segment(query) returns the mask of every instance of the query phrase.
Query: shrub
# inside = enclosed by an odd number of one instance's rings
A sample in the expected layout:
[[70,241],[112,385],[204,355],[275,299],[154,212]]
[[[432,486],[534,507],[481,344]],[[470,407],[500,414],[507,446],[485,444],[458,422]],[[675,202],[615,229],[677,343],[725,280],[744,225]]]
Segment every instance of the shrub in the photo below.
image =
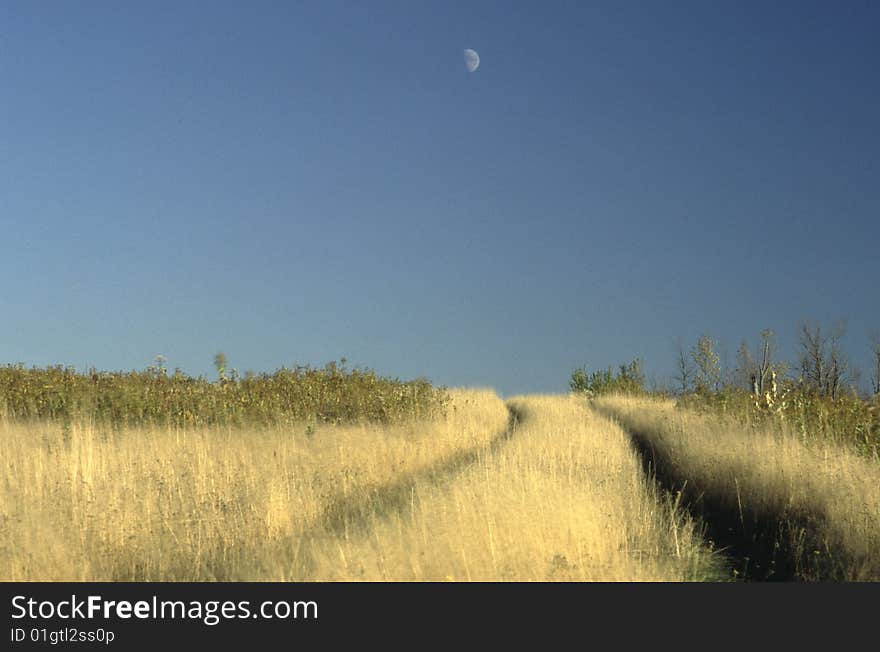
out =
[[635,359],[627,365],[620,365],[616,374],[610,366],[604,370],[598,370],[590,374],[584,366],[577,369],[572,373],[569,385],[572,392],[583,393],[592,396],[610,393],[617,393],[638,394],[645,393],[645,379],[640,360]]
[[13,419],[83,419],[117,425],[274,425],[308,421],[341,423],[364,420],[381,422],[435,415],[444,411],[449,399],[444,388],[436,388],[423,378],[405,382],[392,378],[382,377],[368,369],[346,369],[344,364],[331,363],[322,368],[306,366],[282,368],[271,374],[248,374],[241,380],[235,372],[227,378],[224,358],[219,381],[211,382],[203,377],[191,377],[176,369],[171,375],[161,366],[154,366],[143,372],[100,372],[94,369],[82,374],[69,367],[26,368],[22,365],[0,367],[0,416]]

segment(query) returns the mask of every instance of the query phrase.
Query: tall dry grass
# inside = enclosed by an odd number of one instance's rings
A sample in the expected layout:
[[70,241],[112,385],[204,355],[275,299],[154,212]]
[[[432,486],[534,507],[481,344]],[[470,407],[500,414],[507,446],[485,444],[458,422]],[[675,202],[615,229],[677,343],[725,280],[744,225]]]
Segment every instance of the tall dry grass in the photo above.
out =
[[509,417],[503,401],[492,391],[453,390],[447,416],[395,425],[307,426],[245,430],[234,428],[178,428],[122,429],[72,424],[69,428],[55,422],[18,423],[0,420],[0,463],[4,469],[0,489],[0,580],[137,581],[297,580],[315,577],[314,559],[371,517],[397,508],[409,495],[409,487],[422,479],[437,481],[504,434]]
[[508,403],[520,420],[508,441],[478,457],[450,483],[417,482],[409,501],[392,512],[373,516],[369,530],[338,538],[317,554],[314,578],[327,580],[492,581],[676,581],[718,579],[727,576],[719,559],[706,549],[692,519],[674,503],[660,495],[646,477],[626,434],[617,425],[587,409],[582,401],[568,397],[520,397]]
[[715,519],[719,536],[729,536],[733,547],[763,559],[751,559],[766,564],[763,574],[787,579],[836,580],[880,579],[880,466],[827,439],[804,439],[800,431],[782,422],[764,423],[758,428],[748,428],[740,420],[702,415],[675,408],[672,401],[615,396],[594,400],[594,405],[606,414],[615,416],[643,446],[667,485],[686,486],[691,499],[709,505],[707,519]]

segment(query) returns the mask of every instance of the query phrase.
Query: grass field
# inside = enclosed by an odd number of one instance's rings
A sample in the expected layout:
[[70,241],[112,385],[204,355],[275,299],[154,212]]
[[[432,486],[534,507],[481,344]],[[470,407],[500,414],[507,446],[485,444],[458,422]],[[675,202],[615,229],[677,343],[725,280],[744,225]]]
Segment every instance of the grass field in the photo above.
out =
[[65,428],[57,424],[4,422],[0,428],[0,452],[6,471],[1,503],[0,576],[8,580],[230,580],[387,579],[395,580],[702,579],[719,576],[717,560],[705,549],[691,519],[647,482],[622,430],[568,397],[530,397],[505,403],[491,391],[457,390],[445,417],[392,425],[327,426],[246,431],[231,429],[133,429]]
[[446,409],[430,417],[400,419],[392,423],[315,424],[311,421],[277,427],[122,426],[52,420],[0,419],[0,456],[5,472],[0,491],[0,580],[146,581],[376,581],[714,581],[734,579],[853,580],[880,578],[880,469],[874,461],[823,441],[807,442],[782,427],[745,430],[740,423],[676,408],[671,401],[612,397],[590,401],[572,396],[523,396],[504,401],[491,390],[450,390]]
[[7,580],[192,580],[295,580],[311,576],[313,554],[367,514],[380,513],[398,503],[406,486],[422,475],[429,475],[490,444],[507,430],[509,414],[502,401],[491,391],[454,392],[448,416],[428,421],[381,425],[375,424],[258,429],[119,429],[74,426],[70,429],[56,423],[0,423],[0,453],[6,478],[0,490],[0,578]]
[[420,481],[412,489],[412,501],[390,514],[374,517],[368,532],[339,539],[320,557],[316,579],[348,580],[485,581],[673,581],[719,579],[725,576],[719,559],[705,547],[692,519],[674,502],[659,495],[653,485],[647,481],[625,433],[607,419],[589,411],[581,400],[557,396],[528,396],[507,402],[518,423],[502,445],[484,452],[448,482]]
[[672,401],[618,396],[595,400],[595,405],[604,414],[615,417],[633,437],[652,472],[669,491],[681,490],[693,512],[713,527],[710,533],[738,562],[737,574],[756,579],[809,580],[880,580],[880,464],[834,441],[844,438],[803,436],[801,428],[779,420],[748,428],[739,419],[702,415],[676,408]]

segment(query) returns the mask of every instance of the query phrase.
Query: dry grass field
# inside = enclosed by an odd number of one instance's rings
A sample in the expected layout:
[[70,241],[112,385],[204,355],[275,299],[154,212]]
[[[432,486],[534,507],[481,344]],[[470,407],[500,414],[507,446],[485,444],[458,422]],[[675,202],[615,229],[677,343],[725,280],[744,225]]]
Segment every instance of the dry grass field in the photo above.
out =
[[492,391],[455,390],[447,416],[395,425],[326,426],[245,431],[234,429],[106,429],[42,423],[0,425],[0,453],[6,477],[0,491],[0,575],[4,580],[214,581],[275,580],[691,580],[722,577],[718,560],[707,551],[691,518],[648,483],[623,430],[569,397],[527,397],[505,403]]
[[421,477],[443,477],[444,469],[467,463],[468,458],[506,433],[509,415],[504,403],[492,391],[454,391],[447,418],[393,425],[356,425],[246,430],[234,429],[105,429],[73,425],[70,431],[53,422],[24,425],[8,421],[0,422],[0,455],[4,477],[0,489],[0,580],[145,581],[296,580],[312,577],[313,556],[370,514],[379,514],[399,504],[407,487]]
[[609,420],[590,411],[582,400],[565,396],[531,396],[513,399],[508,403],[519,422],[504,445],[483,454],[450,483],[420,482],[413,489],[412,502],[388,517],[375,518],[368,534],[340,539],[321,556],[316,578],[337,580],[494,581],[677,581],[719,579],[725,576],[719,559],[708,551],[688,514],[673,502],[661,496],[647,480],[626,434]]
[[505,402],[492,390],[452,389],[446,414],[391,423],[300,425],[263,427],[191,426],[114,427],[53,420],[0,420],[0,458],[4,471],[0,492],[0,581],[715,581],[732,579],[851,580],[880,579],[880,466],[826,440],[804,440],[782,425],[748,429],[737,421],[681,410],[672,401],[615,396],[589,400],[572,396],[522,396]]
[[880,464],[835,443],[835,437],[810,438],[782,420],[750,428],[737,419],[700,415],[676,408],[672,401],[621,396],[597,399],[593,404],[605,415],[613,415],[632,435],[661,483],[671,490],[684,489],[685,498],[712,527],[711,535],[742,562],[736,572],[755,579],[814,580],[880,580]]

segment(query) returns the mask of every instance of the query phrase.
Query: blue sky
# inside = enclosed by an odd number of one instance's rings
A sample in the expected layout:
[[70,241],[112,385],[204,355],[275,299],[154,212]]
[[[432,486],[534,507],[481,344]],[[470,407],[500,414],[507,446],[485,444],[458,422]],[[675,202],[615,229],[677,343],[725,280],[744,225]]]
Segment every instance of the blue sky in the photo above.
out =
[[[223,349],[234,367],[259,371],[340,358],[402,378],[426,376],[438,383],[492,385],[504,393],[563,390],[575,365],[606,366],[640,356],[657,380],[673,374],[675,340],[690,344],[703,332],[719,337],[732,359],[739,341],[769,326],[778,331],[784,357],[794,358],[799,320],[846,321],[848,355],[868,373],[868,331],[880,328],[877,243],[880,239],[880,5],[870,2],[606,2],[257,2],[41,3],[8,1],[0,5],[0,362],[143,370],[158,353],[190,374],[212,373],[212,355]],[[468,74],[462,49],[478,50],[482,65]]]

